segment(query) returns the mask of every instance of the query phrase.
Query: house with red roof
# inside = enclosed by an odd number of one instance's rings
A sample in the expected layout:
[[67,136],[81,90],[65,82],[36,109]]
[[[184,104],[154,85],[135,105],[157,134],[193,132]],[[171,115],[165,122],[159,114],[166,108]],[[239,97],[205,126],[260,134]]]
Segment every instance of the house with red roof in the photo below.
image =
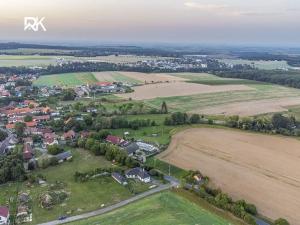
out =
[[65,132],[63,136],[65,140],[70,139],[68,140],[72,139],[71,140],[75,138],[76,137],[76,133],[72,130],[67,131],[69,132]]
[[0,225],[8,225],[9,223],[9,219],[10,213],[9,215],[9,210],[8,208],[4,206],[0,206]]
[[25,161],[28,161],[33,158],[33,151],[30,145],[31,144],[25,144],[23,148],[23,157]]
[[117,145],[119,145],[125,140],[121,138],[120,137],[111,135],[108,135],[106,139],[107,142]]

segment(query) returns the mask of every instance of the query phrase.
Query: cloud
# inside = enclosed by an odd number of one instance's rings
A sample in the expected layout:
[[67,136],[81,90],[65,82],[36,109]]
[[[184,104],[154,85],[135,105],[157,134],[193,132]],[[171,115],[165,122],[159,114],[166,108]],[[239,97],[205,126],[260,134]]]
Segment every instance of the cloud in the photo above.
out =
[[279,11],[272,11],[266,10],[268,11],[256,10],[242,10],[241,8],[232,6],[231,5],[221,4],[204,4],[197,2],[193,2],[189,1],[184,3],[185,7],[197,9],[203,11],[205,11],[221,15],[234,16],[243,16],[252,17],[273,16],[285,15],[285,12]]
[[185,2],[184,4],[186,7],[193,8],[205,11],[223,10],[230,8],[227,6],[229,5],[219,4],[203,4],[195,2]]

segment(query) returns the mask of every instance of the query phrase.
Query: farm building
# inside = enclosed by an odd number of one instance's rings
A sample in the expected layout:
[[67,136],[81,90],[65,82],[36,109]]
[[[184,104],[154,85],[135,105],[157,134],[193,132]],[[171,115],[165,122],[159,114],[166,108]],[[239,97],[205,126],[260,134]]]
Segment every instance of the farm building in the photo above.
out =
[[141,150],[148,152],[153,152],[158,151],[158,148],[156,146],[142,142],[136,142],[136,143],[139,147]]

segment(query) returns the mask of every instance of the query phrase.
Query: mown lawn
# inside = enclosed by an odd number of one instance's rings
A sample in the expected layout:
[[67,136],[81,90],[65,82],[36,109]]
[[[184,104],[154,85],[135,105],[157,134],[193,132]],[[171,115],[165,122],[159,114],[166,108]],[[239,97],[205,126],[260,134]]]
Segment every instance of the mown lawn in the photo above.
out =
[[[117,183],[110,177],[102,178],[98,178],[92,181],[81,183],[75,182],[74,177],[75,171],[88,171],[100,167],[112,166],[110,162],[106,161],[103,157],[96,157],[83,150],[75,149],[73,151],[73,161],[63,163],[63,164],[45,169],[41,169],[35,172],[35,174],[41,174],[46,177],[47,184],[52,184],[58,181],[64,183],[64,190],[70,193],[69,198],[62,203],[49,210],[41,208],[40,205],[39,198],[41,194],[48,190],[49,187],[43,187],[39,185],[27,186],[25,181],[20,187],[18,191],[24,191],[29,192],[33,202],[33,220],[31,224],[36,224],[56,219],[62,215],[74,215],[94,210],[100,208],[102,204],[109,205],[119,202],[132,196],[131,192],[125,187]],[[16,193],[17,185],[14,183],[9,185],[1,186],[0,199],[0,204],[5,204],[10,196]],[[139,189],[146,188],[137,186]]]
[[92,73],[87,72],[85,73],[69,73],[52,75],[40,76],[34,83],[34,85],[39,86],[55,86],[53,85],[64,87],[74,87],[80,85],[88,84],[92,84],[97,82],[97,80]]
[[116,210],[106,214],[99,216],[76,222],[69,224],[76,225],[88,225],[93,224],[110,225],[114,224],[131,225],[146,225],[161,224],[166,225],[183,224],[189,225],[193,224],[214,225],[226,225],[235,224],[203,208],[199,205],[173,192],[164,192],[149,197]]

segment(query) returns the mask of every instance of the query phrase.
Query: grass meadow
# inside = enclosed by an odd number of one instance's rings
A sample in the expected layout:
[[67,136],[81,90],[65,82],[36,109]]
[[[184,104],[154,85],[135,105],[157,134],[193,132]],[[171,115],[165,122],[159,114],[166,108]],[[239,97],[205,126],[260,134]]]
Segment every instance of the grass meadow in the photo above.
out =
[[68,73],[62,74],[50,75],[40,76],[34,83],[34,85],[39,86],[56,86],[67,87],[67,88],[85,84],[92,84],[97,82],[97,80],[93,74],[94,73],[84,72],[82,73]]
[[113,224],[132,225],[141,225],[139,224],[147,225],[158,224],[169,225],[178,224],[187,225],[191,224],[220,225],[238,224],[234,222],[231,222],[223,217],[225,215],[217,215],[204,208],[198,203],[189,201],[186,197],[181,194],[178,194],[174,192],[164,192],[146,198],[116,210],[103,215],[76,222],[69,224],[76,225],[87,225],[94,224],[109,225]]

